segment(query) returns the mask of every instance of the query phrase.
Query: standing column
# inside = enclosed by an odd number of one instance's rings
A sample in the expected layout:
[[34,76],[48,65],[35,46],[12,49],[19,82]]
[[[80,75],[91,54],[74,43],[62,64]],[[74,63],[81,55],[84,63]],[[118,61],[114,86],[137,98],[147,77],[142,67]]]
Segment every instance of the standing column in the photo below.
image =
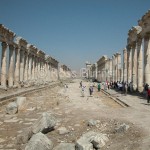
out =
[[23,82],[24,80],[24,50],[21,49],[20,52],[20,81]]
[[31,71],[32,67],[32,57],[30,53],[29,56],[29,62],[28,75],[28,79],[31,80],[31,79],[32,69]]
[[33,54],[32,59],[32,80],[36,79],[35,78],[35,56]]
[[2,42],[2,53],[1,66],[1,86],[6,87],[6,82],[7,78],[5,77],[7,77],[7,73],[6,69],[7,65],[7,44],[4,42]]
[[144,66],[144,71],[145,85],[146,83],[150,85],[150,35],[146,35],[144,39],[144,61],[145,59]]
[[137,49],[136,44],[135,42],[132,46],[132,77],[133,85],[133,89],[134,91],[137,90]]
[[117,80],[120,81],[121,81],[121,54],[117,54]]
[[114,83],[115,80],[115,56],[112,56],[112,79]]
[[24,78],[26,82],[28,79],[28,54],[29,53],[25,52],[25,65]]
[[126,47],[123,51],[123,81],[126,82],[127,82],[127,51]]
[[117,59],[117,55],[115,55],[115,80],[117,83],[118,79],[118,66]]
[[139,92],[142,92],[143,90],[143,60],[142,45],[142,40],[140,37],[137,42],[137,60],[138,58],[137,63],[138,61],[137,66],[138,70],[137,75],[138,79],[137,77],[137,87]]
[[15,85],[18,86],[19,86],[20,76],[20,48],[16,47],[15,50],[15,61],[16,59],[15,64]]
[[132,51],[129,47],[128,52],[128,82],[129,84],[132,80]]
[[35,75],[34,76],[36,81],[38,77],[37,75],[38,71],[38,66],[37,68],[38,64],[37,56],[36,55],[34,60],[35,62]]
[[11,45],[9,47],[9,64],[8,68],[9,66],[8,71],[8,85],[9,87],[13,87],[14,75],[14,54],[13,56],[14,52],[14,47],[15,46]]

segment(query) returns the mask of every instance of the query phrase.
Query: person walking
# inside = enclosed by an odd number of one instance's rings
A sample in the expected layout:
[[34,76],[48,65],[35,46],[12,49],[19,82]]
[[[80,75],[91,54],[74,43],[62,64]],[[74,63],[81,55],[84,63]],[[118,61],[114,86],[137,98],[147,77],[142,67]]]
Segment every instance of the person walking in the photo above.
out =
[[80,88],[82,88],[82,80],[80,83]]
[[68,87],[66,83],[64,86],[64,93],[68,92],[67,91],[67,89]]
[[90,96],[92,96],[93,91],[93,87],[94,86],[90,85],[89,90]]
[[81,96],[84,97],[85,95],[84,96],[85,87],[87,87],[82,85],[81,90]]
[[101,86],[99,82],[98,84],[98,92],[100,92],[101,88]]
[[126,97],[127,94],[128,86],[126,82],[124,84],[124,93]]
[[148,86],[147,93],[147,103],[150,103],[150,86]]

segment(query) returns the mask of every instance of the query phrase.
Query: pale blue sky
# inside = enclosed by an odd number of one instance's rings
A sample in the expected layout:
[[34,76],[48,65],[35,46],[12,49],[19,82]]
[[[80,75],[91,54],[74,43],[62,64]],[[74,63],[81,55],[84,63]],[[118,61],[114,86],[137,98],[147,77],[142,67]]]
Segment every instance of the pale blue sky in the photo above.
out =
[[150,0],[0,0],[0,19],[2,24],[17,34],[17,35],[22,37],[29,42],[53,57],[63,64],[65,64],[74,70],[85,66],[85,61],[89,61],[94,64],[102,55],[107,55],[111,57],[114,53],[118,52],[122,52],[123,48],[126,47],[128,30],[133,26],[137,25],[139,20],[150,8]]

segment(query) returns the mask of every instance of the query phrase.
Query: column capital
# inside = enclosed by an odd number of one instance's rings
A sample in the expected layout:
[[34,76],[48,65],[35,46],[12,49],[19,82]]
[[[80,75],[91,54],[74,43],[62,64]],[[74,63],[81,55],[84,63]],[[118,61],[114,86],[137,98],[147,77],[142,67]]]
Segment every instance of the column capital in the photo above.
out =
[[3,48],[7,48],[8,44],[6,42],[2,42],[1,44]]
[[149,40],[150,36],[150,33],[146,33],[144,37],[144,40],[147,40],[145,41]]
[[134,49],[136,46],[136,41],[135,41],[133,42],[132,43],[130,46],[132,46],[130,47]]
[[141,46],[142,42],[142,38],[140,37],[138,37],[137,41],[137,45],[140,46]]
[[14,50],[14,45],[9,45],[9,49],[12,50]]

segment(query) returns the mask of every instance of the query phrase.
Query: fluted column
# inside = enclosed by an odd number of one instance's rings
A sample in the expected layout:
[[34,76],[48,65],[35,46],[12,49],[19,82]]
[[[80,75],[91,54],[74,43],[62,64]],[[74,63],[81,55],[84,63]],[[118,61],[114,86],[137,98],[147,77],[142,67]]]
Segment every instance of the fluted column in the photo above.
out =
[[115,59],[114,61],[115,57],[113,56],[112,56],[112,80],[114,83],[115,79],[114,75],[115,73]]
[[150,86],[150,35],[146,35],[144,38],[144,61],[145,59],[144,66],[144,75],[145,83],[148,83]]
[[133,87],[134,92],[137,88],[137,49],[136,44],[135,42],[132,46],[132,75]]
[[128,51],[128,72],[127,70],[128,74],[128,82],[129,84],[132,80],[132,49],[129,48]]
[[117,54],[117,81],[121,81],[121,54]]
[[21,82],[24,81],[24,50],[21,49],[20,52],[20,80]]
[[15,85],[18,86],[19,85],[20,77],[20,48],[16,47],[15,50]]
[[7,44],[4,42],[2,42],[2,53],[1,66],[1,86],[6,87],[7,73],[6,69],[7,65]]
[[14,54],[13,56],[14,52],[14,47],[15,46],[11,45],[9,47],[9,60],[8,73],[8,85],[9,87],[13,87],[14,75]]
[[24,76],[24,80],[27,81],[28,79],[28,54],[29,53],[25,52],[25,67]]
[[32,80],[36,79],[35,78],[35,56],[32,56],[32,61],[33,59],[32,64]]
[[126,82],[127,82],[127,49],[124,49],[123,52],[123,81]]
[[139,92],[142,92],[143,90],[143,57],[142,44],[142,40],[140,37],[137,42],[137,63],[138,61],[137,66],[138,70],[137,75],[137,87]]
[[31,80],[32,68],[32,57],[30,53],[29,55],[29,61],[28,74],[28,79]]
[[115,56],[115,81],[118,81],[118,67],[117,60],[117,56]]
[[36,56],[35,55],[35,60],[34,58],[35,64],[35,76],[34,77],[36,81],[38,77],[38,75],[37,77],[38,69],[38,60]]

